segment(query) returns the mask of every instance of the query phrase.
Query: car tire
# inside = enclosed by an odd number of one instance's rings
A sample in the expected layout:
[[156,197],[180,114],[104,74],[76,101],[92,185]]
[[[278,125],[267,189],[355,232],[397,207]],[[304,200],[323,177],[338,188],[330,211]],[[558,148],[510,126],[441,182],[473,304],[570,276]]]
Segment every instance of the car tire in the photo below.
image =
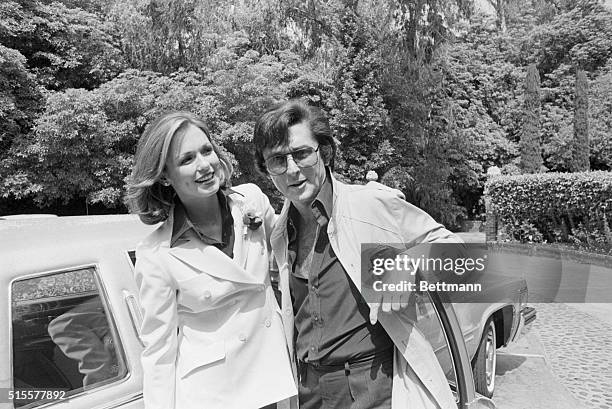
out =
[[482,336],[480,343],[476,352],[473,368],[473,372],[475,388],[478,393],[489,398],[493,396],[495,385],[496,357],[496,329],[493,320],[489,319],[485,325],[485,329]]

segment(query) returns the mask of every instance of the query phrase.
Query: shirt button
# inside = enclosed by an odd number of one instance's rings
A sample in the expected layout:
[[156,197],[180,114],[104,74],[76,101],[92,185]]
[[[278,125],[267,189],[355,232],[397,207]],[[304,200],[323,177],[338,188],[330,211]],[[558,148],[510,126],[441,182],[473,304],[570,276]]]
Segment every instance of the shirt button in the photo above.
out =
[[257,289],[258,292],[263,292],[265,288],[264,288],[263,284],[261,287],[260,285]]
[[271,321],[268,319],[266,319],[264,323],[266,327],[270,327],[271,325]]
[[285,315],[291,315],[292,313],[291,309],[287,308],[285,311]]
[[211,298],[211,294],[208,290],[204,292],[201,298],[202,300],[206,300]]
[[314,352],[315,351],[315,347],[313,345],[312,347],[311,345],[310,350]]
[[241,333],[238,337],[238,339],[242,342],[246,342],[247,340],[247,339],[246,335],[242,334]]

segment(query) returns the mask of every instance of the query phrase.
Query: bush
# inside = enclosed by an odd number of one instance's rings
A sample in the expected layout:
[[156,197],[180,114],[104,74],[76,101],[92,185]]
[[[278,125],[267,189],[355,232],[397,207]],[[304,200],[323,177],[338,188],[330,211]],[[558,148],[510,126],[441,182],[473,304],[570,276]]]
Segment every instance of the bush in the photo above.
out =
[[597,172],[565,173],[553,173],[507,176],[498,176],[487,182],[484,193],[491,203],[491,210],[497,215],[509,238],[523,242],[531,241],[560,242],[571,243],[578,246],[610,251],[612,247],[612,235],[610,231],[610,222],[612,218],[612,172],[597,171]]

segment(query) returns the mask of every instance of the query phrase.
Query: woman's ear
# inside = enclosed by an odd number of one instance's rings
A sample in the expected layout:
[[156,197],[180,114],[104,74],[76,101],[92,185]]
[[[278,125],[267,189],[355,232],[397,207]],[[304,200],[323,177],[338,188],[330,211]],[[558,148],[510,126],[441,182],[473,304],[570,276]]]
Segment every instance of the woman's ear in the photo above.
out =
[[166,172],[162,173],[159,179],[159,183],[164,186],[166,186],[166,187],[171,185],[171,182],[167,177],[165,173]]

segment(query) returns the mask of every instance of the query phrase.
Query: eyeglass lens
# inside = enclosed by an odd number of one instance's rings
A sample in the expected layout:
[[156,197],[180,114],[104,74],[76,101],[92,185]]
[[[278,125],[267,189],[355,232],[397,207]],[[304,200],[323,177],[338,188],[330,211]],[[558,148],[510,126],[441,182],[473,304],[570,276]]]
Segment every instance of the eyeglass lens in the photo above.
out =
[[307,167],[314,166],[317,161],[316,151],[319,149],[308,148],[304,148],[282,155],[276,155],[267,159],[266,164],[269,172],[273,174],[279,175],[287,171],[288,160],[287,156],[290,155],[298,167]]

